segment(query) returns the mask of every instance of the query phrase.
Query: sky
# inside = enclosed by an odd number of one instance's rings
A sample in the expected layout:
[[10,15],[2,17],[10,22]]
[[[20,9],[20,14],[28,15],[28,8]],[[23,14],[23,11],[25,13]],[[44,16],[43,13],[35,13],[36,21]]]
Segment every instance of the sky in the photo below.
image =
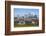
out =
[[38,17],[39,13],[39,9],[33,9],[21,8],[14,8],[14,17],[18,16],[16,15],[23,16],[26,14],[30,13],[34,15],[37,15]]

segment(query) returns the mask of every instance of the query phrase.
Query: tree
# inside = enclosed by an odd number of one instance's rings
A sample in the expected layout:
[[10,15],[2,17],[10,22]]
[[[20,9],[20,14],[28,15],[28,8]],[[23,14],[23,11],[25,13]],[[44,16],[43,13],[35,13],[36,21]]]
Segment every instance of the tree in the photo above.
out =
[[21,17],[24,18],[24,16]]
[[31,14],[29,12],[28,17],[31,18]]
[[33,17],[37,19],[37,15],[33,15],[35,16]]
[[19,18],[20,17],[18,13],[17,18]]
[[33,14],[29,13],[28,14],[28,18],[33,18]]
[[25,16],[26,19],[28,17],[26,13]]
[[14,19],[17,19],[17,17],[14,17]]

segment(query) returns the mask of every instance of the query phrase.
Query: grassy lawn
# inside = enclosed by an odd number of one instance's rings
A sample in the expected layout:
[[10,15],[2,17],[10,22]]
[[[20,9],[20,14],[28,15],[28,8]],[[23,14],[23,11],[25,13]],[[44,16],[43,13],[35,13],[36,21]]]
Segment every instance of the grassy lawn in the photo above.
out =
[[33,27],[40,26],[38,24],[14,24],[14,27]]

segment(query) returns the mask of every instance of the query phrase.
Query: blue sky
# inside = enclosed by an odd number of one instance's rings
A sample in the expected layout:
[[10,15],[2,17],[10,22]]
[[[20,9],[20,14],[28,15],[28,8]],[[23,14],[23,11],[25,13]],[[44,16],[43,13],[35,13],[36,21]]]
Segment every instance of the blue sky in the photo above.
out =
[[39,9],[33,9],[21,8],[14,8],[14,16],[20,15],[18,16],[24,16],[25,14],[32,13],[38,16],[39,14]]

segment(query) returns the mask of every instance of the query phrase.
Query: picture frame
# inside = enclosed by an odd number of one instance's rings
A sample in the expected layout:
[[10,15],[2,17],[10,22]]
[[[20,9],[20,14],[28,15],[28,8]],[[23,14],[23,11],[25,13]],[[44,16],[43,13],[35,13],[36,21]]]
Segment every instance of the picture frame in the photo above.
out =
[[[5,35],[18,35],[18,34],[35,34],[35,33],[44,33],[45,32],[45,4],[44,3],[40,3],[40,2],[20,2],[20,1],[5,1]],[[39,29],[38,28],[34,28],[33,26],[31,30],[31,27],[30,26],[28,31],[28,27],[22,29],[22,28],[17,28],[14,30],[13,26],[15,26],[13,25],[13,16],[14,14],[13,14],[13,10],[14,8],[16,9],[16,7],[19,8],[18,12],[20,10],[21,6],[23,8],[26,7],[25,11],[27,8],[31,8],[32,7],[32,8],[36,8],[37,9],[37,8],[40,9],[39,16],[41,17],[39,18],[39,25],[41,26],[39,27]],[[21,9],[21,10],[24,11],[24,10]],[[12,8],[12,7],[14,7]],[[36,8],[36,7],[38,7]],[[25,13],[23,12],[23,13]],[[40,13],[40,12],[42,12]],[[36,30],[36,29],[38,29]],[[15,30],[17,30],[15,31]],[[33,7],[32,6],[33,6]],[[16,11],[16,10],[15,11]],[[16,14],[16,13],[15,13]],[[22,13],[21,13],[22,14]],[[40,25],[41,24],[41,25]],[[22,31],[21,31],[22,30]]]

